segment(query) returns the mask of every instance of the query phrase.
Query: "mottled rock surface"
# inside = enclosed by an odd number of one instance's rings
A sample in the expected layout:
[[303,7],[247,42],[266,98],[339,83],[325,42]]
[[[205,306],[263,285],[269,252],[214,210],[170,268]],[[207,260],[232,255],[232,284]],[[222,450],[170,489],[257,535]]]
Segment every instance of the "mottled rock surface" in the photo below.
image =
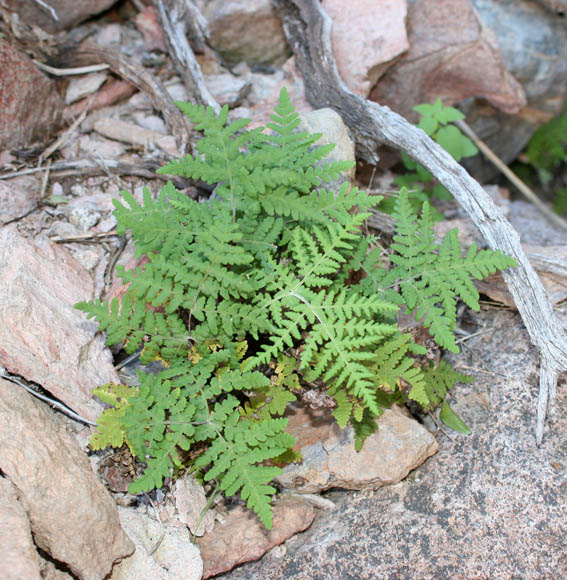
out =
[[315,410],[296,408],[288,414],[289,422],[286,430],[296,438],[295,448],[302,452],[303,463],[287,465],[276,481],[283,487],[306,493],[313,493],[335,488],[359,490],[397,483],[438,450],[438,443],[432,435],[414,419],[407,415],[397,406],[386,410],[378,420],[379,429],[367,438],[360,453],[355,451],[354,444],[354,433],[352,428],[340,429],[328,409]]
[[209,509],[202,517],[202,512],[205,508],[208,501],[203,487],[191,474],[187,474],[176,481],[174,494],[175,500],[175,505],[178,511],[178,520],[189,527],[190,532],[198,536],[203,536],[206,532],[210,532],[214,529],[215,519],[214,511]]
[[[463,109],[467,117],[467,121],[481,138],[493,149],[505,163],[511,162],[525,147],[535,130],[563,110],[567,96],[567,29],[565,17],[554,13],[530,0],[471,0],[484,24],[496,35],[504,63],[508,71],[522,86],[527,98],[527,106],[513,116],[488,106],[483,102],[468,103]],[[482,156],[478,156],[464,163],[481,179],[487,181],[499,172]]]
[[197,540],[197,545],[200,547],[204,565],[203,580],[229,570],[242,563],[256,560],[272,548],[280,544],[295,534],[304,530],[310,526],[314,517],[314,510],[311,504],[298,497],[284,497],[273,505],[273,525],[272,530],[268,531],[259,520],[254,513],[240,506],[229,512],[222,523],[217,523],[212,532]]
[[38,2],[30,0],[4,0],[5,6],[19,16],[20,21],[25,23],[29,26],[36,25],[51,33],[65,29],[107,9],[114,4],[117,0],[51,0],[43,2]]
[[2,579],[7,580],[40,580],[40,560],[33,542],[30,525],[24,508],[18,498],[17,491],[8,479],[0,477],[0,542],[2,558]]
[[[486,332],[467,341],[464,352],[452,360],[461,364],[461,370],[475,375],[476,383],[456,386],[449,401],[474,432],[468,438],[451,432],[451,439],[440,436],[441,451],[398,485],[360,493],[334,492],[326,495],[338,504],[337,511],[320,513],[309,530],[285,542],[286,555],[271,553],[258,563],[246,565],[224,576],[226,580],[364,580],[414,578],[431,580],[443,578],[489,580],[497,578],[532,580],[563,578],[567,576],[567,385],[564,376],[559,385],[556,408],[548,421],[542,446],[535,447],[536,406],[538,387],[538,358],[517,313],[490,309],[474,316],[474,323]],[[563,306],[563,321],[567,327],[567,312]]]
[[[120,521],[125,530],[136,546],[136,552],[115,566],[109,580],[200,580],[202,576],[203,566],[199,550],[191,541],[190,535],[186,527],[164,524],[162,529],[159,522],[148,515],[137,511],[133,509],[119,508]],[[152,553],[160,538],[163,532],[163,538],[157,549]]]
[[134,547],[121,528],[115,504],[102,483],[93,473],[88,459],[67,427],[66,422],[46,405],[13,383],[0,378],[0,470],[8,476],[20,494],[30,521],[35,543],[54,559],[65,564],[80,580],[102,580],[110,571],[114,562],[132,553]]
[[17,183],[15,180],[5,181],[0,181],[0,226],[25,215],[39,205],[39,190],[29,186],[35,182],[33,178],[25,178],[29,176],[23,176],[19,178]]
[[239,78],[227,73],[220,73],[205,76],[205,84],[217,102],[221,106],[228,105],[230,109],[238,106],[251,90],[251,84],[246,80]]
[[357,94],[366,97],[381,76],[409,47],[406,29],[407,0],[358,0],[346,2],[342,0],[324,0],[321,5],[333,21],[331,41],[334,55],[340,75],[350,89]]
[[235,64],[241,61],[245,61],[249,64],[282,64],[290,53],[280,20],[275,9],[270,0],[213,0],[205,5],[203,11],[208,20],[210,45],[230,64]]
[[120,382],[113,367],[110,352],[106,349],[101,335],[95,336],[97,325],[87,320],[85,315],[74,308],[75,302],[91,299],[93,283],[89,274],[70,254],[66,249],[45,239],[30,241],[19,234],[15,226],[0,228],[0,364],[10,372],[37,383],[82,416],[92,421],[96,420],[102,409],[102,404],[91,396],[91,389],[111,381]]
[[419,0],[409,4],[407,21],[410,49],[380,80],[371,93],[370,98],[413,120],[417,117],[411,108],[417,104],[434,102],[437,97],[442,97],[444,103],[450,105],[471,97],[484,98],[495,107],[509,114],[517,113],[526,103],[526,97],[522,87],[507,70],[494,33],[484,25],[469,0]]
[[[297,130],[306,130],[312,134],[321,133],[322,137],[315,143],[319,146],[330,144],[335,144],[335,147],[325,159],[325,161],[355,161],[355,147],[349,130],[339,114],[333,110],[328,108],[324,108],[313,111],[307,112],[301,115],[302,121]],[[352,169],[345,173],[345,178],[354,179],[356,169],[356,165]]]
[[[48,137],[60,127],[64,101],[58,91],[56,82],[40,71],[29,57],[0,38],[0,150],[7,148],[14,149],[31,144],[33,141]],[[25,3],[36,6],[34,2]]]

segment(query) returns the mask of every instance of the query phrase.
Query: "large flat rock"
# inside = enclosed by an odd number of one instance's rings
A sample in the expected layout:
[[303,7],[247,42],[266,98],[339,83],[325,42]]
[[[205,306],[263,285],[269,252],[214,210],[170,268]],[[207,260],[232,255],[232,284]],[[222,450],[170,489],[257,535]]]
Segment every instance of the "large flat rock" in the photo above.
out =
[[30,522],[35,544],[56,560],[67,566],[74,575],[82,580],[103,580],[110,572],[114,562],[132,553],[135,548],[120,526],[116,505],[102,483],[93,473],[87,456],[80,448],[75,438],[67,428],[66,421],[19,386],[0,378],[0,469],[12,482],[19,492]]
[[288,414],[289,423],[286,430],[296,438],[295,449],[300,450],[303,456],[302,463],[288,465],[276,480],[282,487],[305,493],[313,493],[335,488],[358,490],[378,487],[398,483],[440,448],[435,438],[421,425],[397,407],[385,410],[382,416],[377,420],[378,430],[366,439],[360,452],[355,451],[353,428],[340,429],[328,409],[313,410],[302,408],[296,408]]
[[76,261],[66,249],[47,240],[31,241],[20,235],[14,225],[0,229],[0,364],[10,372],[37,383],[86,419],[95,421],[102,409],[102,404],[92,396],[91,390],[101,384],[120,381],[113,367],[110,351],[105,348],[103,336],[96,335],[97,325],[87,320],[86,316],[74,308],[75,302],[92,298],[93,282],[89,273]]
[[8,479],[0,476],[0,544],[2,552],[2,579],[7,580],[40,580],[40,560],[33,542],[30,525],[24,508],[18,498],[17,491]]

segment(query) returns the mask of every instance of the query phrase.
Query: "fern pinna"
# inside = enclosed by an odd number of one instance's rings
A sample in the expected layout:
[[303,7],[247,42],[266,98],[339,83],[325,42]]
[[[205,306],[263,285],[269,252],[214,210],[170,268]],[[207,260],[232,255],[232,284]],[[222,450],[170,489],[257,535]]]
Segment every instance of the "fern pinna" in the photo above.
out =
[[[155,200],[146,189],[142,204],[126,192],[123,203],[114,201],[119,234],[130,231],[138,255],[147,255],[148,263],[134,271],[118,270],[128,288],[122,300],[84,302],[77,305],[106,331],[108,344],[123,342],[128,354],[141,350],[141,362],[159,359],[166,368],[156,375],[139,372],[139,386],[105,385],[94,392],[111,407],[103,412],[91,441],[92,448],[126,445],[146,467],[142,476],[131,484],[130,491],[136,493],[162,486],[164,480],[191,463],[205,481],[214,480],[227,495],[239,494],[267,527],[271,528],[271,498],[275,490],[269,483],[280,471],[278,464],[295,443],[286,432],[285,408],[296,399],[301,383],[317,381],[337,403],[333,413],[340,426],[353,425],[357,450],[376,427],[375,420],[385,406],[409,396],[428,410],[438,405],[455,382],[464,378],[446,365],[423,370],[414,356],[426,350],[397,328],[396,315],[401,306],[422,320],[439,345],[454,351],[455,300],[462,298],[470,307],[478,307],[478,296],[470,279],[514,264],[502,254],[472,249],[464,259],[454,232],[439,245],[435,243],[428,204],[418,218],[402,189],[393,214],[398,224],[389,270],[381,263],[380,253],[360,230],[379,198],[343,184],[337,193],[323,187],[352,164],[324,160],[331,148],[315,146],[319,136],[297,131],[300,120],[283,89],[267,133],[261,129],[247,130],[244,119],[228,124],[226,107],[217,117],[212,110],[181,102],[179,106],[203,136],[192,156],[169,163],[159,171],[214,183],[216,192],[206,204],[193,201],[168,183]],[[430,386],[434,370],[443,387]]]

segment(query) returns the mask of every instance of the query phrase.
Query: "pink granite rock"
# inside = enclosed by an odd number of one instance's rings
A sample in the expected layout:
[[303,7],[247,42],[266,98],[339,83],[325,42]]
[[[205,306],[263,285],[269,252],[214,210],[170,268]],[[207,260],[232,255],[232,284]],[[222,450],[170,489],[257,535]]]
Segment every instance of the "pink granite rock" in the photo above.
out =
[[380,429],[366,439],[361,452],[356,452],[354,445],[354,436],[352,428],[340,429],[328,409],[313,410],[297,407],[288,413],[289,423],[286,430],[296,438],[295,449],[300,450],[303,456],[302,463],[288,465],[276,480],[281,486],[305,493],[314,493],[333,488],[360,490],[398,483],[429,457],[437,452],[439,447],[435,438],[421,425],[399,407],[395,406],[386,410],[377,422]]
[[407,51],[409,47],[405,24],[407,9],[407,0],[358,0],[347,2],[340,0],[324,0],[321,5],[333,21],[332,36],[333,52],[340,75],[350,89],[357,94],[366,97],[378,80],[400,55]]
[[[36,140],[48,137],[60,127],[64,101],[58,90],[56,82],[39,70],[27,55],[17,50],[0,37],[0,150],[6,148],[15,149],[29,144]],[[31,5],[35,6],[34,2],[27,2]]]
[[74,308],[75,302],[92,298],[93,283],[89,274],[70,254],[66,249],[45,239],[41,242],[27,240],[19,234],[15,226],[0,228],[0,364],[10,372],[37,383],[86,419],[95,421],[102,409],[102,404],[91,396],[91,389],[108,382],[119,382],[109,350],[105,348],[102,335],[95,335],[98,326],[87,319],[85,315]]
[[67,29],[80,22],[111,7],[117,0],[51,0],[43,2],[38,2],[30,0],[4,0],[4,4],[7,9],[17,14],[20,20],[28,25],[35,25],[51,33]]
[[410,49],[380,80],[370,94],[371,99],[413,119],[415,115],[411,108],[417,104],[433,102],[440,96],[446,104],[450,105],[471,97],[484,98],[495,107],[509,114],[517,113],[526,103],[526,96],[523,88],[507,70],[494,33],[484,25],[474,8],[470,0],[419,0],[408,5],[408,33]]
[[134,547],[121,528],[115,504],[102,483],[93,473],[88,459],[67,427],[65,420],[16,384],[0,378],[0,468],[10,479],[21,494],[23,504],[30,520],[35,543],[54,559],[67,565],[72,573],[83,580],[101,580],[108,575],[115,561],[132,553]]
[[167,47],[155,8],[152,6],[146,6],[142,11],[138,13],[135,19],[136,26],[143,36],[146,49],[150,51],[154,50],[166,53],[167,51]]
[[25,215],[39,205],[39,189],[34,188],[35,182],[33,176],[19,176],[17,184],[15,180],[5,181],[0,181],[0,226]]
[[204,5],[204,15],[208,20],[210,44],[230,63],[236,63],[244,61],[250,64],[281,64],[290,55],[280,19],[270,0],[213,0]]
[[203,580],[229,570],[242,563],[256,560],[272,548],[282,543],[293,535],[308,528],[314,519],[314,509],[312,505],[300,498],[289,498],[278,501],[273,508],[273,527],[269,532],[252,512],[240,506],[228,513],[224,522],[216,524],[214,530],[196,541],[200,548],[204,566]]
[[0,543],[2,555],[2,579],[7,580],[40,580],[40,559],[35,548],[31,534],[30,524],[24,508],[18,498],[17,490],[8,479],[0,477]]

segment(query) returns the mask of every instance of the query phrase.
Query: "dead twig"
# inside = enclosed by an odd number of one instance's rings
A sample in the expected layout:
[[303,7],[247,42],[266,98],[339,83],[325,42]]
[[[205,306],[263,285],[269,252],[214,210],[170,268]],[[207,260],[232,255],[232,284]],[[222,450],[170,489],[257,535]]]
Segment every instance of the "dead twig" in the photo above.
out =
[[[192,6],[192,14],[189,14],[188,6],[192,4],[189,0],[154,0],[153,3],[156,9],[162,29],[164,33],[170,55],[174,62],[177,70],[183,79],[185,85],[192,99],[198,104],[212,107],[216,114],[220,111],[220,107],[206,86],[201,70],[187,39],[188,25],[195,17],[195,13],[201,14],[196,7]],[[193,26],[193,35],[198,27]]]
[[56,21],[59,21],[59,16],[58,16],[56,11],[53,7],[43,0],[32,0],[36,3]]
[[53,153],[59,149],[68,141],[71,136],[78,128],[85,119],[95,95],[92,95],[89,99],[86,107],[73,123],[69,127],[68,129],[61,134],[55,142],[51,145],[40,155],[39,161],[40,166],[44,160],[50,157]]
[[106,268],[104,277],[105,287],[107,288],[111,285],[112,281],[112,274],[115,266],[118,260],[122,254],[126,246],[127,242],[126,236],[121,236],[119,239],[119,244],[112,256]]
[[144,494],[149,501],[154,511],[155,515],[160,527],[160,535],[153,547],[146,550],[149,556],[153,555],[158,549],[162,543],[164,539],[165,535],[165,529],[162,522],[160,517],[159,512],[155,504],[149,495],[145,491]]
[[43,178],[39,197],[40,201],[40,203],[42,203],[45,197],[45,193],[47,188],[47,186],[49,179],[51,164],[51,159],[49,159],[47,163],[47,164]]
[[285,33],[303,77],[307,100],[315,107],[331,107],[340,114],[351,130],[357,144],[359,155],[370,163],[377,163],[376,149],[383,144],[402,151],[423,166],[444,186],[450,191],[478,228],[491,248],[508,254],[517,261],[519,267],[506,270],[503,275],[532,341],[538,347],[541,358],[540,386],[536,434],[537,444],[542,442],[546,413],[554,401],[559,373],[567,370],[567,336],[554,313],[542,284],[521,247],[518,234],[505,218],[485,190],[449,154],[422,131],[389,109],[354,94],[345,85],[338,73],[331,46],[331,21],[318,0],[273,0],[281,10]]
[[58,68],[47,65],[39,61],[34,59],[34,62],[38,68],[54,76],[69,76],[87,74],[109,69],[110,68],[108,64],[97,64],[88,66],[71,68]]
[[77,236],[69,237],[59,237],[59,236],[50,238],[50,241],[57,243],[99,243],[100,240],[107,238],[119,236],[119,234],[115,231],[111,231],[109,232],[104,232],[93,234],[86,234]]
[[156,110],[161,112],[169,129],[174,137],[179,151],[184,155],[187,150],[190,131],[186,120],[161,82],[152,75],[139,63],[132,59],[123,56],[120,52],[109,49],[104,49],[95,45],[86,44],[80,46],[72,45],[59,45],[58,50],[57,65],[64,65],[68,63],[78,64],[84,66],[102,62],[108,64],[111,71],[133,84],[140,90],[147,94]]
[[97,423],[91,421],[83,417],[72,410],[62,403],[37,391],[15,375],[13,375],[7,371],[4,367],[0,366],[0,377],[14,383],[23,388],[35,397],[47,403],[73,419],[92,426],[97,426]]
[[[89,159],[84,159],[73,161],[65,161],[53,163],[50,168],[51,175],[65,176],[76,175],[90,176],[105,175],[109,172],[121,175],[131,175],[145,178],[146,179],[159,179],[163,181],[171,180],[178,188],[182,189],[187,186],[187,181],[180,178],[173,178],[170,176],[162,176],[155,173],[161,165],[160,161],[146,160],[138,165],[123,163],[113,159],[106,159],[100,158],[97,162]],[[46,166],[21,169],[17,171],[0,174],[0,180],[10,179],[21,176],[33,174],[46,171]]]
[[542,212],[552,223],[567,231],[567,222],[546,205],[542,201],[502,160],[481,140],[467,123],[462,120],[458,120],[455,124],[468,136],[491,163],[509,180],[527,200],[534,204],[538,210]]

